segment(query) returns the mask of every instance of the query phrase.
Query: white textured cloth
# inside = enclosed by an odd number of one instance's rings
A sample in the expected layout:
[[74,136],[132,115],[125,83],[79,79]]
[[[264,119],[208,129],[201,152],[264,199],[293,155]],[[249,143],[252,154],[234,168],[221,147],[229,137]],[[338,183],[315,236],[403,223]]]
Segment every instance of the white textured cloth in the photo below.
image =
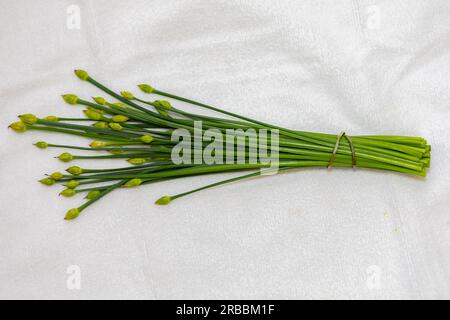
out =
[[[450,298],[450,2],[446,0],[420,1],[26,1],[3,2],[0,13],[0,100],[2,104],[0,122],[0,298],[193,298]],[[426,137],[432,146],[432,165],[425,179],[387,172],[364,170],[304,170],[236,183],[198,193],[160,208],[152,203],[162,195],[180,192],[220,179],[226,175],[189,178],[116,192],[86,210],[76,221],[63,221],[64,211],[82,203],[81,195],[67,200],[57,196],[58,187],[47,188],[35,182],[46,174],[68,166],[52,158],[61,150],[38,150],[30,144],[41,139],[54,143],[87,144],[86,139],[34,132],[19,135],[5,128],[20,113],[79,116],[82,108],[65,104],[58,95],[72,92],[84,97],[102,95],[97,89],[77,79],[71,72],[76,67],[88,70],[94,77],[116,89],[137,91],[135,85],[144,81],[162,90],[201,100],[248,116],[301,130],[336,133],[344,130],[349,134],[400,134]],[[78,8],[80,13],[80,29],[76,29]],[[103,161],[105,165],[117,164],[121,161]],[[84,160],[83,166],[99,166]]]

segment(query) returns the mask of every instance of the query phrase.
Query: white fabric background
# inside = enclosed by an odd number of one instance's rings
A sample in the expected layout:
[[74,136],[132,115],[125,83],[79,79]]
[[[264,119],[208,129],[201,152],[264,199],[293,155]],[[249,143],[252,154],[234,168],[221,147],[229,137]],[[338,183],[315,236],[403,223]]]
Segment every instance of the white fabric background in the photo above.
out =
[[[450,298],[450,146],[450,41],[450,1],[122,1],[0,1],[0,97],[1,105],[0,174],[0,298],[309,298]],[[255,118],[302,130],[364,134],[399,134],[423,136],[432,144],[432,167],[426,179],[370,170],[305,170],[228,185],[180,199],[163,208],[152,204],[156,198],[219,180],[223,175],[179,180],[117,192],[85,211],[75,222],[63,221],[64,211],[81,203],[81,197],[62,199],[57,196],[58,188],[47,188],[35,182],[45,174],[68,167],[52,158],[61,150],[38,150],[30,145],[37,140],[86,144],[88,140],[34,132],[18,135],[5,127],[19,114],[30,112],[39,115],[79,115],[82,107],[65,105],[58,95],[73,92],[87,98],[101,92],[74,77],[71,71],[76,67],[88,70],[94,77],[117,89],[136,91],[134,85],[145,81],[161,89],[205,101]],[[81,9],[81,30],[67,29],[67,7],[74,3]],[[79,265],[81,272],[81,290],[69,290],[66,286],[68,266]],[[380,280],[378,287],[372,285],[375,278]]]

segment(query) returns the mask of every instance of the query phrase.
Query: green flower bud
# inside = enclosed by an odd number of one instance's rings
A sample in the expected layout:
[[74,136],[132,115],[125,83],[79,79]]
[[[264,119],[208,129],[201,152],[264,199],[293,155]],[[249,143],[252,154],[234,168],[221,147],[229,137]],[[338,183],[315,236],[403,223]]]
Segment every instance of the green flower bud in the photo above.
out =
[[104,112],[104,111],[90,106],[86,109],[94,111],[98,113],[103,114]]
[[132,179],[127,182],[122,186],[124,187],[134,187],[139,186],[142,182],[142,180],[138,178],[133,178],[135,179]]
[[58,160],[59,159],[64,162],[69,162],[73,160],[73,155],[69,153],[65,152],[58,156]]
[[92,125],[97,128],[101,128],[103,129],[108,128],[108,123],[107,123],[103,121],[100,121],[96,122]]
[[123,127],[118,123],[111,122],[110,124],[109,122],[109,127],[114,130],[119,131],[123,129]]
[[48,145],[47,143],[43,141],[38,141],[40,142],[36,142],[34,145],[39,148],[41,149],[45,149],[49,146]]
[[27,127],[25,123],[21,121],[17,121],[9,125],[9,128],[13,129],[15,132],[22,133],[26,131],[27,129]]
[[123,152],[124,151],[120,148],[116,148],[114,149],[113,149],[106,151],[112,154],[122,154]]
[[120,92],[123,97],[129,100],[133,100],[135,98],[133,94],[131,92],[127,91],[122,91]]
[[79,79],[84,81],[88,79],[89,78],[89,74],[86,71],[79,69],[75,70],[74,71],[74,72]]
[[66,188],[68,189],[64,189],[61,193],[60,191],[60,195],[64,196],[65,197],[71,197],[75,195],[77,193],[76,190],[70,188]]
[[103,148],[107,146],[107,142],[101,141],[99,141],[95,140],[90,143],[90,147],[93,148]]
[[69,182],[65,184],[66,187],[71,189],[75,189],[77,186],[78,188],[79,182],[75,180],[70,180]]
[[156,106],[159,106],[164,108],[168,110],[172,110],[173,108],[173,107],[170,103],[169,101],[163,100],[157,100],[153,102]]
[[61,180],[63,178],[63,174],[59,172],[55,172],[51,174],[50,177],[52,179],[56,181]]
[[73,175],[79,175],[83,173],[83,169],[77,166],[72,166],[65,170],[69,173]]
[[54,180],[50,178],[46,178],[39,180],[39,182],[45,185],[50,186],[54,184],[55,184],[55,180]]
[[129,120],[129,118],[123,115],[115,115],[112,117],[112,121],[119,123],[121,123],[125,122]]
[[88,110],[83,110],[83,111],[87,118],[94,120],[101,120],[102,118],[102,114],[98,112],[93,110],[87,109]]
[[24,114],[19,116],[20,120],[22,120],[25,124],[29,124],[31,125],[36,123],[38,119],[34,114]]
[[157,200],[156,200],[155,204],[162,205],[166,205],[170,203],[172,199],[171,198],[170,196],[164,196],[162,197]]
[[146,162],[146,159],[142,158],[132,158],[127,160],[130,164],[137,165],[142,164]]
[[144,93],[148,93],[149,94],[153,92],[154,92],[154,88],[151,86],[147,84],[139,84],[138,86],[140,90],[144,92]]
[[92,98],[97,104],[104,105],[106,104],[106,100],[102,97],[92,97]]
[[141,142],[146,143],[150,143],[155,139],[152,136],[148,135],[144,135],[139,138]]
[[78,103],[78,96],[77,96],[73,94],[66,94],[61,96],[63,97],[63,98],[66,103],[74,105]]
[[74,219],[78,217],[80,213],[80,210],[78,208],[74,208],[67,211],[67,212],[64,219],[66,220],[70,220]]
[[44,120],[51,121],[57,121],[60,119],[56,116],[54,116],[50,115],[50,116],[45,117]]
[[101,193],[101,191],[97,190],[93,190],[89,192],[88,193],[85,198],[91,200],[95,199],[99,197]]

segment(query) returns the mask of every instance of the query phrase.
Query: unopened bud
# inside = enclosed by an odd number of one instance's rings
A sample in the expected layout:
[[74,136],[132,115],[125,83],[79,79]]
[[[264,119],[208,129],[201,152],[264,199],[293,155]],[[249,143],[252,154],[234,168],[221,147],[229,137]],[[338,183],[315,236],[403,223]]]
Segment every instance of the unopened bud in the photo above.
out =
[[123,129],[123,127],[118,123],[111,122],[110,124],[109,122],[109,127],[114,130],[119,131]]
[[112,117],[112,121],[119,123],[121,123],[125,122],[129,120],[129,118],[123,115],[115,115]]
[[27,129],[27,128],[26,124],[22,121],[18,121],[9,125],[9,128],[13,129],[15,132],[22,133],[26,131]]
[[58,160],[59,159],[64,162],[69,162],[73,160],[73,155],[69,153],[65,152],[58,156]]
[[74,72],[79,79],[84,81],[88,79],[89,78],[89,74],[85,71],[80,69],[76,69],[75,71],[74,69]]
[[93,190],[89,192],[88,193],[85,198],[91,200],[98,198],[99,195],[100,197],[101,191],[97,190]]
[[63,174],[60,172],[55,172],[51,174],[50,177],[52,179],[56,181],[61,180],[63,178]]
[[91,142],[90,145],[91,148],[103,148],[107,146],[107,142],[95,140]]
[[60,191],[60,195],[64,196],[65,197],[71,197],[75,195],[77,193],[76,190],[70,188],[66,188],[68,189],[64,189],[61,193]]
[[38,119],[34,114],[24,114],[19,116],[20,120],[21,120],[25,123],[31,125],[36,123]]
[[101,128],[103,129],[108,128],[108,123],[103,121],[100,121],[96,122],[92,125],[97,128]]
[[83,110],[83,111],[87,118],[91,119],[92,120],[101,120],[102,118],[102,114],[96,111],[89,109],[85,110]]
[[127,160],[130,164],[137,165],[142,164],[146,162],[146,159],[142,158],[132,158]]
[[132,179],[127,182],[122,186],[124,187],[134,187],[139,186],[142,182],[142,180],[138,178],[133,178],[135,179]]
[[39,180],[39,182],[45,185],[50,186],[54,184],[55,184],[55,180],[54,180],[50,178],[46,178]]
[[140,90],[144,92],[144,93],[148,93],[149,94],[153,92],[154,92],[154,88],[151,86],[147,84],[139,84],[138,86]]
[[157,200],[156,200],[155,204],[162,205],[166,205],[170,203],[172,199],[171,198],[170,196],[164,196],[162,197]]
[[79,175],[83,173],[83,169],[77,166],[72,166],[65,170],[69,173],[73,175]]
[[106,104],[106,100],[102,97],[92,97],[92,98],[97,104],[104,105]]
[[120,92],[123,97],[127,99],[132,100],[135,98],[133,94],[131,92],[127,91],[122,91]]
[[173,108],[169,101],[163,100],[157,100],[153,102],[155,105],[166,109],[168,110],[172,110]]
[[155,139],[152,136],[148,135],[144,135],[139,138],[141,142],[146,143],[150,143]]
[[61,96],[63,97],[63,98],[66,103],[74,105],[78,103],[78,96],[73,94],[66,94]]
[[67,211],[67,212],[64,219],[66,220],[70,220],[74,219],[78,217],[80,213],[80,210],[78,208],[74,208]]
[[57,121],[60,119],[56,116],[49,115],[51,116],[46,116],[44,119],[44,120],[49,121]]
[[40,142],[36,142],[34,145],[39,148],[41,149],[45,149],[49,146],[48,145],[47,143],[43,141],[38,141]]
[[69,182],[65,184],[66,187],[71,189],[75,189],[77,186],[78,188],[79,182],[75,180],[70,180]]

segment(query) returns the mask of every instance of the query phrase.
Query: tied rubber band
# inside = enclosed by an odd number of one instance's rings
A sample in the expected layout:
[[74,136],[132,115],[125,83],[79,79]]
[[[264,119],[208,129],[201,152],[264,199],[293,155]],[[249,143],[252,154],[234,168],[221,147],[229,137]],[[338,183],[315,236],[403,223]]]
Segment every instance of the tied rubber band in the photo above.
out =
[[356,156],[354,147],[351,138],[344,133],[346,132],[341,132],[337,137],[336,143],[335,145],[327,167],[328,169],[331,168],[335,160],[336,156],[342,137],[346,138],[349,144],[351,150],[352,156],[352,167],[355,168],[356,166]]

